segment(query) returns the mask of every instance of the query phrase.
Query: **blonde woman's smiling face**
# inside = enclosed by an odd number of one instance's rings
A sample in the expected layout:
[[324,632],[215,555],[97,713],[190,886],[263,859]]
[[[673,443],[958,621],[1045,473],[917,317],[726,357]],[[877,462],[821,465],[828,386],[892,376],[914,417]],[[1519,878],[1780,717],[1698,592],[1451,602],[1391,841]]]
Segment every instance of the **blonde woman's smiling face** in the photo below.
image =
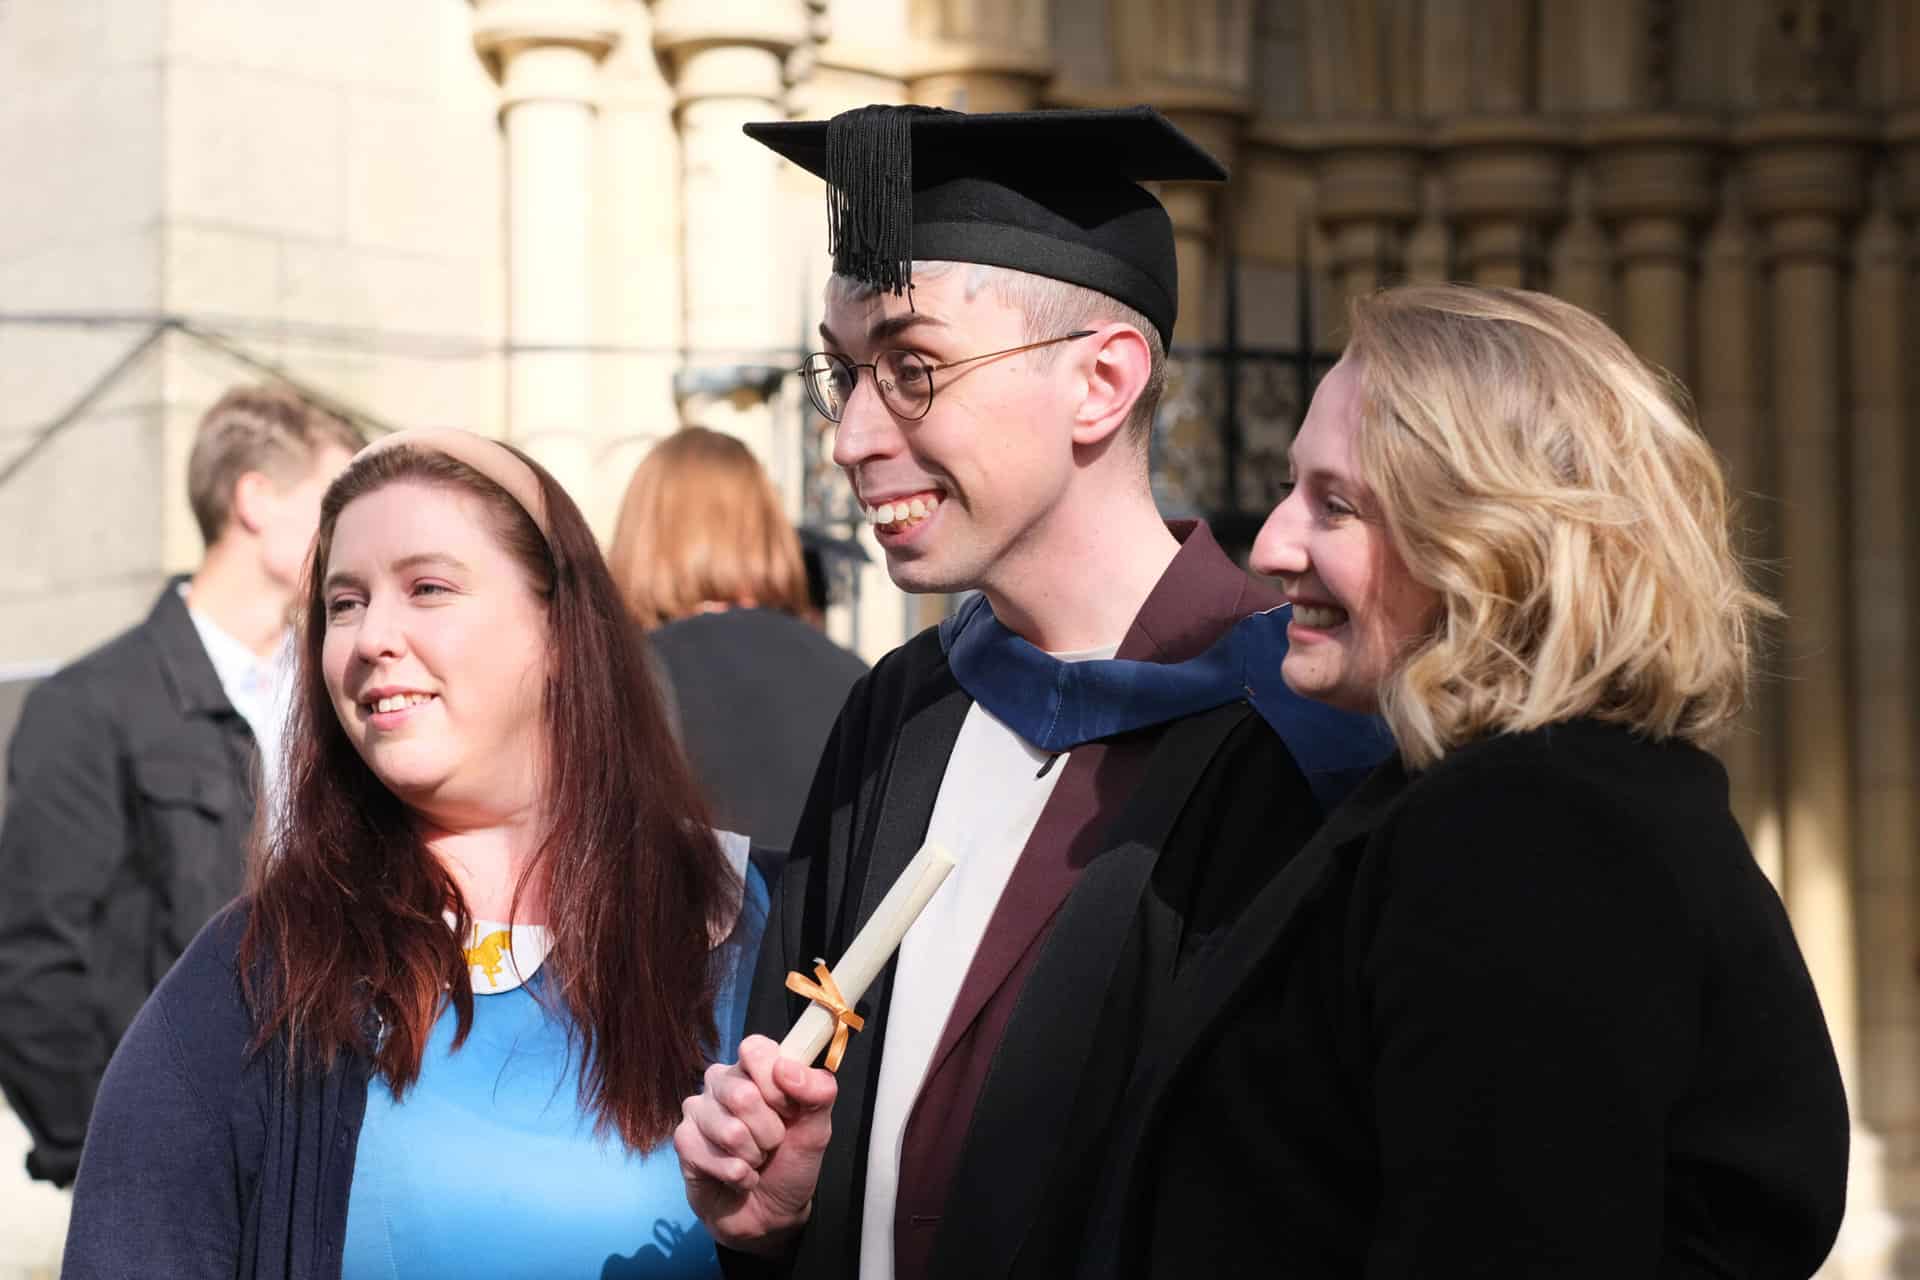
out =
[[1258,572],[1275,577],[1294,606],[1282,676],[1294,692],[1349,711],[1376,711],[1380,687],[1406,650],[1425,635],[1440,604],[1438,593],[1414,580],[1395,548],[1374,499],[1355,463],[1361,404],[1358,370],[1344,358],[1322,381],[1289,452],[1295,487],[1267,520],[1254,544],[1250,565]]

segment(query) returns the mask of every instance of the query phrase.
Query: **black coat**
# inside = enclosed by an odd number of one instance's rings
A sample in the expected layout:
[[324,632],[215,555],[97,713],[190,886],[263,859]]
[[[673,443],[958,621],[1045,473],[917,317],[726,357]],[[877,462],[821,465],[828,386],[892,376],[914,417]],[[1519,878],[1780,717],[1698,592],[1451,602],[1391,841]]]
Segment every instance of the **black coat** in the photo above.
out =
[[159,1277],[234,1277],[249,1280],[335,1280],[339,1275],[358,1136],[372,1074],[368,1055],[340,1053],[324,1071],[290,1070],[284,1037],[249,1053],[257,1028],[245,1001],[237,959],[249,915],[244,899],[212,919],[157,988],[127,1033],[104,1079],[81,1167],[61,1271],[70,1280],[114,1280],[133,1273],[128,1261],[139,1258],[141,1274]]
[[1383,767],[1253,901],[1155,1034],[1156,1056],[1135,1078],[1081,1268],[1082,1276],[1499,1277],[1807,1277],[1831,1248],[1844,1206],[1849,1121],[1834,1052],[1787,918],[1728,811],[1726,775],[1710,756],[1682,744],[1653,745],[1617,727],[1577,721],[1462,748],[1411,781],[1396,761]]
[[8,807],[0,837],[0,1056],[0,1086],[35,1140],[27,1167],[36,1176],[65,1184],[73,1179],[95,1091],[114,1047],[147,996],[207,920],[240,890],[254,807],[256,749],[252,731],[227,698],[174,582],[167,585],[145,621],[36,686],[27,700],[8,755]]
[[691,617],[665,625],[648,636],[676,706],[682,742],[714,807],[717,826],[748,835],[756,845],[788,848],[824,744],[851,687],[867,671],[866,664],[805,623],[781,612],[759,609],[737,609]]

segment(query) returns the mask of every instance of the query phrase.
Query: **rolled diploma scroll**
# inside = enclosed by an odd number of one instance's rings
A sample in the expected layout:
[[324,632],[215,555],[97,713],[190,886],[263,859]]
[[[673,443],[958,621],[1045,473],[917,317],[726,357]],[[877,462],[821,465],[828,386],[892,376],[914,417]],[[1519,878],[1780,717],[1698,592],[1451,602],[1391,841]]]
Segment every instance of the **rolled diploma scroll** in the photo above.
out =
[[[848,1006],[855,1006],[903,941],[903,937],[956,864],[952,855],[940,845],[929,843],[923,846],[897,879],[831,972]],[[835,1026],[833,1015],[816,1003],[807,1008],[780,1044],[779,1055],[811,1066],[831,1040]]]

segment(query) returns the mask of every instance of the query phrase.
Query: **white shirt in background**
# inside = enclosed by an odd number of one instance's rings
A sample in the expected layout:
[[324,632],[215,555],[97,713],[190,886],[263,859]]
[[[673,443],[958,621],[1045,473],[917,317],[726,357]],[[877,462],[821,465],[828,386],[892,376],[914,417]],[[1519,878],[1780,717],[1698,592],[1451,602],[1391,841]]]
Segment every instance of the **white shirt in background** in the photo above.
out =
[[[212,617],[189,606],[188,613],[227,698],[250,727],[259,750],[263,799],[277,805],[282,743],[292,697],[296,659],[293,635],[290,629],[273,655],[264,659],[219,626]],[[183,601],[187,595],[187,583],[182,583],[179,588]]]

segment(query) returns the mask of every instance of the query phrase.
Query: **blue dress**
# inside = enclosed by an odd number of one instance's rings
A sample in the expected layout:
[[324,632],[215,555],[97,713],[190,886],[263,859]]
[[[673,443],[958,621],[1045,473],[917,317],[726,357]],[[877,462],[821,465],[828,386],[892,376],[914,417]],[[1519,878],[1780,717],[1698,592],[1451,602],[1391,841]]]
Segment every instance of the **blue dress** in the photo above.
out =
[[[371,1082],[356,1155],[343,1256],[342,1280],[377,1280],[434,1276],[507,1280],[511,1277],[706,1278],[720,1275],[713,1244],[687,1205],[678,1163],[670,1142],[647,1152],[630,1152],[614,1133],[601,1137],[578,1103],[578,1067],[567,1045],[566,1024],[538,1003],[544,975],[536,971],[527,983],[493,995],[477,984],[473,1028],[459,1052],[451,1049],[455,1020],[450,1006],[432,1027],[417,1085],[399,1102],[378,1076]],[[733,933],[712,955],[720,971],[715,1013],[723,1053],[730,1055],[742,1036],[746,999],[768,908],[768,889],[756,869],[747,868],[744,905]]]

